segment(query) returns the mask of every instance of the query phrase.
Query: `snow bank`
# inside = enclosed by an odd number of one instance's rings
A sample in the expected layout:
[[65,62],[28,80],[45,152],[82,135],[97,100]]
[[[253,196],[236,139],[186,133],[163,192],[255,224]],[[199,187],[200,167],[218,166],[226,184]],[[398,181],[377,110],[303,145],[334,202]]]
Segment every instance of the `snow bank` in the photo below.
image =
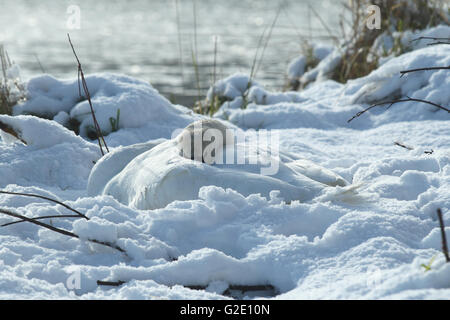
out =
[[99,159],[101,155],[96,145],[86,141],[72,132],[55,122],[31,116],[13,116],[0,115],[0,121],[13,129],[27,145],[25,145],[19,140],[1,130],[2,136],[0,143],[0,188],[9,184],[32,185],[45,185],[64,189],[68,188],[81,189],[86,188],[86,180],[95,162]]
[[[435,27],[423,30],[414,30],[416,31],[407,30],[404,32],[400,32],[396,31],[391,33],[385,32],[378,36],[371,49],[372,52],[377,54],[380,58],[379,63],[381,65],[398,55],[398,52],[394,52],[397,50],[402,50],[407,52],[427,47],[429,44],[435,42],[431,38],[435,37],[438,38],[446,38],[450,33],[450,26],[444,25],[439,25]],[[395,47],[395,43],[397,43],[397,48]]]
[[[348,125],[347,120],[360,111],[371,104],[389,100],[408,97],[426,100],[448,107],[450,100],[448,70],[440,70],[416,72],[400,77],[400,71],[418,68],[450,65],[450,47],[445,45],[435,45],[413,51],[392,59],[385,63],[366,77],[348,81],[345,86],[330,80],[314,83],[304,91],[272,94],[260,86],[255,86],[250,89],[248,105],[245,109],[233,108],[226,104],[216,113],[215,117],[227,120],[243,128],[265,129],[307,127],[321,129],[333,129],[337,127],[366,128],[393,122],[420,120],[436,120],[447,119],[448,113],[433,106],[414,102],[399,103],[387,110],[384,106],[373,109]],[[332,59],[332,53],[325,59]]]
[[445,103],[450,99],[447,90],[449,82],[448,70],[424,71],[412,73],[400,78],[400,71],[422,68],[441,66],[447,66],[450,62],[450,48],[447,46],[430,46],[425,48],[408,53],[387,62],[367,76],[359,79],[349,81],[343,94],[352,97],[354,102],[372,103],[384,99],[409,96],[420,99],[428,99],[437,103]]
[[[149,137],[157,138],[161,127],[173,129],[186,126],[187,124],[201,117],[193,115],[191,111],[181,106],[174,106],[154,89],[149,83],[122,75],[102,73],[87,76],[86,80],[96,117],[102,131],[106,135],[113,131],[111,119],[118,121],[118,126],[115,130],[123,128],[138,128],[145,127],[147,132],[140,142],[146,141]],[[92,117],[89,104],[82,90],[82,95],[80,99],[77,79],[65,80],[60,80],[48,75],[42,75],[31,79],[27,84],[28,97],[27,101],[14,107],[14,115],[31,114],[53,119],[65,126],[69,126],[69,120],[78,122],[80,135],[84,137],[90,137],[95,136]],[[110,138],[112,144],[116,145],[126,141],[122,132],[115,138]],[[117,110],[120,110],[120,115],[117,120]],[[119,139],[119,143],[114,141]]]
[[[300,79],[307,70],[308,65],[308,59],[305,55],[301,55],[296,58],[292,60],[288,67],[287,72],[288,77],[291,81],[294,79]],[[333,47],[324,45],[313,45],[310,49],[311,59],[318,64],[323,60],[331,53],[334,51]]]

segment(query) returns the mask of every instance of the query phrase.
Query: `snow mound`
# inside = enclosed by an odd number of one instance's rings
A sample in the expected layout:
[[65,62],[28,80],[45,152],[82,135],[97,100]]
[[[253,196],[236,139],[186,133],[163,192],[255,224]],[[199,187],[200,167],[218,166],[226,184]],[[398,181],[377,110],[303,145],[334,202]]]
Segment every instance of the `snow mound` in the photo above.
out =
[[[182,127],[196,118],[186,108],[179,106],[174,106],[154,89],[149,83],[122,75],[103,73],[86,76],[86,80],[96,117],[102,131],[106,135],[121,128],[139,128],[153,124],[158,126],[173,127]],[[80,135],[84,137],[91,137],[94,126],[89,104],[82,91],[82,98],[79,94],[78,79],[64,80],[59,80],[49,75],[42,75],[29,80],[27,87],[28,95],[27,101],[14,107],[14,114],[32,114],[51,119],[67,126],[69,120],[78,122]],[[113,121],[118,124],[113,128]]]
[[79,189],[85,188],[87,178],[94,164],[101,156],[97,146],[83,139],[54,121],[42,119],[32,116],[13,116],[0,115],[0,122],[13,129],[27,145],[11,135],[0,130],[1,134],[0,147],[2,151],[0,155],[0,187],[10,184],[22,184],[27,185],[40,184],[50,186],[55,186],[65,189],[69,187]]
[[[292,60],[288,66],[287,75],[290,80],[297,79],[301,78],[306,71],[306,69],[308,62],[308,58],[303,54]],[[334,51],[333,47],[321,44],[319,45],[314,45],[309,49],[311,50],[310,55],[311,55],[310,59],[314,59],[318,63],[325,59],[328,55]]]
[[[438,25],[438,26],[422,30],[407,30],[403,32],[390,32],[384,31],[374,42],[371,51],[379,57],[379,65],[381,65],[395,57],[396,53],[396,50],[406,51],[407,52],[427,47],[429,44],[435,42],[430,38],[447,38],[450,33],[450,26],[444,25]],[[395,47],[397,42],[397,48]]]
[[[83,140],[56,122],[47,120],[32,116],[14,116],[0,115],[0,122],[12,128],[26,144],[34,149],[42,149],[63,143],[78,143]],[[13,142],[18,142],[18,139],[10,139],[13,137],[6,138],[6,135],[4,141]],[[1,131],[3,135],[6,132]]]
[[220,80],[216,83],[208,90],[207,97],[210,100],[212,100],[213,96],[218,96],[226,100],[233,100],[238,97],[242,97],[247,90],[254,85],[258,86],[259,84],[248,76],[248,75],[240,73],[236,73],[224,79]]
[[[251,86],[247,99],[248,104],[245,109],[232,107],[232,103],[224,103],[219,111],[214,116],[218,118],[225,119],[242,128],[269,129],[297,128],[302,127],[322,129],[333,129],[340,127],[359,129],[374,127],[393,122],[420,120],[440,120],[447,119],[450,115],[445,111],[433,106],[413,101],[400,103],[388,109],[382,106],[374,108],[349,124],[347,121],[357,113],[371,104],[397,99],[405,99],[409,97],[416,99],[427,100],[448,108],[450,101],[450,78],[447,70],[438,70],[414,72],[401,77],[400,71],[418,68],[442,66],[450,66],[450,45],[435,45],[416,50],[391,59],[368,75],[364,77],[349,81],[344,85],[331,80],[311,83],[305,90],[300,92],[270,93],[259,85]],[[330,53],[321,63],[330,63],[334,58],[334,53]],[[305,77],[314,70],[302,75]]]
[[[408,96],[419,99],[427,99],[439,104],[447,104],[450,100],[450,96],[447,90],[450,82],[448,75],[448,70],[424,71],[416,72],[400,77],[400,71],[422,68],[444,66],[450,65],[450,47],[444,45],[440,46],[431,46],[404,54],[387,62],[367,76],[359,79],[349,81],[343,93],[347,97],[351,98],[353,103],[370,103],[382,101],[384,99],[390,99]],[[410,106],[404,108],[411,108],[411,104]]]

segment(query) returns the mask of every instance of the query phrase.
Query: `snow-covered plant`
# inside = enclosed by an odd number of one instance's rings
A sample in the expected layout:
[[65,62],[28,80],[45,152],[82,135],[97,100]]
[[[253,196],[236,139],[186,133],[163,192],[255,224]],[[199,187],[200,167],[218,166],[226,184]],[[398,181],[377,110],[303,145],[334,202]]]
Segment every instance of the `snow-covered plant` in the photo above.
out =
[[[441,1],[413,0],[409,1],[393,0],[354,0],[344,5],[350,14],[350,24],[346,27],[342,20],[342,32],[340,36],[341,42],[335,47],[334,55],[329,55],[318,60],[312,68],[307,62],[307,58],[311,55],[307,50],[303,50],[302,55],[290,64],[288,70],[288,89],[301,89],[311,82],[329,79],[344,83],[348,80],[362,77],[367,75],[388,59],[415,49],[415,46],[410,44],[411,36],[418,35],[419,31],[440,25],[449,25],[448,7]],[[371,4],[380,7],[380,29],[368,29],[367,24],[367,9]]]

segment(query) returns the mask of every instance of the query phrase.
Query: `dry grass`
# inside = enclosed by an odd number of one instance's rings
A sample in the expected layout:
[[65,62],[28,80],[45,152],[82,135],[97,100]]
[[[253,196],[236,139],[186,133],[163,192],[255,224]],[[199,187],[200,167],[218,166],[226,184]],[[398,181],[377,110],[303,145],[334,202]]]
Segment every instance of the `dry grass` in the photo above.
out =
[[11,79],[8,75],[8,71],[13,65],[6,50],[0,43],[0,61],[1,65],[2,73],[0,80],[0,114],[12,115],[13,107],[18,103],[26,99],[26,91],[24,86],[20,79]]
[[[318,13],[313,11],[330,35],[342,56],[339,63],[328,76],[333,80],[344,83],[351,79],[359,78],[367,75],[378,67],[380,58],[388,56],[397,56],[409,51],[411,47],[402,43],[402,34],[408,30],[412,31],[421,30],[441,24],[449,24],[444,3],[440,0],[429,1],[423,0],[353,0],[343,4],[344,8],[349,14],[349,21],[342,15],[340,22],[340,35],[333,34]],[[381,18],[381,29],[369,29],[366,24],[370,16],[366,9],[371,5],[376,5],[380,8]],[[301,54],[307,58],[306,71],[312,70],[320,62],[314,59],[313,48],[309,41],[303,40]],[[300,90],[315,79],[289,79],[284,90]],[[377,40],[382,35],[390,37],[393,42],[393,47],[377,49]],[[340,43],[335,42],[337,38],[342,39]]]
[[[334,71],[331,77],[334,80],[344,83],[348,80],[365,76],[378,67],[378,61],[380,56],[371,50],[375,41],[382,33],[386,33],[394,38],[394,46],[389,50],[383,53],[382,57],[393,54],[396,56],[408,51],[410,49],[401,44],[400,38],[393,36],[395,32],[401,33],[407,30],[422,30],[443,23],[448,24],[442,1],[412,0],[407,1],[403,0],[352,0],[348,5],[344,4],[345,8],[350,11],[352,19],[350,27],[350,31],[342,35],[347,44],[343,48],[343,56],[340,63]],[[366,8],[372,4],[380,7],[381,15],[381,29],[370,29],[366,27],[367,15]]]

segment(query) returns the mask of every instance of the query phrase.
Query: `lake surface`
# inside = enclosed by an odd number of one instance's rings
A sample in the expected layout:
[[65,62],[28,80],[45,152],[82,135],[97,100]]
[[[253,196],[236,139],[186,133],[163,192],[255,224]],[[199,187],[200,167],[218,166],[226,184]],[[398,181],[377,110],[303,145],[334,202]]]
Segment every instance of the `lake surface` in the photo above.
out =
[[[0,0],[0,43],[4,43],[12,59],[21,66],[23,79],[45,72],[61,78],[71,78],[77,75],[76,62],[66,37],[69,32],[86,74],[97,72],[120,72],[148,81],[165,95],[178,103],[189,105],[198,93],[198,84],[192,57],[196,57],[202,95],[212,81],[236,72],[250,73],[257,48],[264,49],[265,41],[258,46],[262,33],[272,34],[266,47],[256,79],[270,88],[279,89],[283,86],[286,67],[290,60],[299,54],[303,42],[311,39],[329,41],[329,35],[316,15],[320,15],[331,30],[336,31],[342,7],[338,1],[323,1],[293,0],[287,1],[251,0],[229,0],[225,1],[209,0],[121,0],[84,0],[72,1],[50,0]],[[79,29],[74,29],[77,16],[76,12],[67,10],[74,5],[80,10]],[[270,27],[274,22],[279,12],[274,28]]]

